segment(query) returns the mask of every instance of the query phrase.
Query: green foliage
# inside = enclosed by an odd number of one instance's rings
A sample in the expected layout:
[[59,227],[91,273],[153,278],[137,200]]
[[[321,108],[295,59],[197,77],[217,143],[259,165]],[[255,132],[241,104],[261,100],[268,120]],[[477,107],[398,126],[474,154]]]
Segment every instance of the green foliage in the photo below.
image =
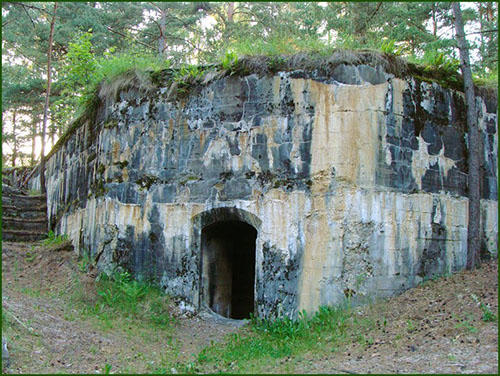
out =
[[221,62],[222,66],[223,69],[229,71],[233,71],[236,67],[238,63],[238,58],[237,54],[231,51],[226,51],[226,52]]
[[[56,116],[66,122],[76,115],[80,115],[89,108],[89,104],[94,103],[96,92],[100,86],[115,83],[128,72],[137,72],[133,78],[141,77],[142,72],[159,70],[169,68],[170,61],[159,58],[138,48],[132,48],[127,52],[115,53],[116,48],[112,47],[108,49],[99,57],[92,52],[93,46],[91,42],[92,36],[91,29],[89,32],[77,34],[74,41],[69,44],[69,49],[66,55],[62,70],[62,98],[53,104],[57,109]],[[114,96],[120,84],[113,86]]]
[[89,255],[88,252],[83,252],[83,256],[81,258],[78,262],[78,268],[80,272],[85,273],[89,271],[89,268],[91,264],[91,260]]
[[455,328],[460,329],[458,328],[463,328],[467,329],[470,333],[477,333],[478,331],[478,330],[472,323],[472,319],[469,314],[469,316],[466,320],[465,318],[461,320],[462,321],[455,325]]
[[187,64],[182,64],[180,68],[175,70],[173,78],[175,82],[180,82],[191,81],[199,79],[204,75],[205,71],[201,68],[195,65]]
[[483,313],[483,315],[481,319],[485,322],[497,322],[497,316],[494,314],[493,313],[488,306],[483,303],[481,303],[480,306],[480,308]]
[[96,68],[97,63],[92,52],[92,29],[90,29],[86,32],[77,34],[73,42],[70,42],[68,46],[68,51],[65,57],[66,64],[62,67],[61,72],[65,78],[65,82],[68,86],[71,85],[84,86],[88,84]]
[[379,48],[384,53],[393,54],[398,56],[402,54],[403,48],[402,44],[401,46],[396,46],[396,41],[393,39],[389,40],[383,40]]
[[407,329],[408,333],[414,332],[417,329],[413,321],[411,320],[407,320]]
[[111,373],[110,372],[112,367],[111,365],[106,363],[104,367],[103,368],[103,373],[107,375]]
[[68,240],[68,236],[65,234],[56,236],[54,232],[51,230],[50,230],[47,235],[47,239],[43,240],[42,244],[43,243],[45,245],[57,245],[63,243],[63,242]]
[[[233,334],[228,337],[226,342],[223,346],[213,344],[199,352],[197,359],[197,364],[202,365],[211,364],[223,366],[236,366],[240,372],[252,372],[256,370],[255,366],[266,364],[271,360],[298,354],[304,350],[313,350],[325,341],[333,346],[345,337],[351,311],[346,307],[320,307],[319,311],[310,317],[305,311],[300,313],[298,320],[292,320],[286,317],[274,320],[270,320],[252,317],[249,331],[245,334]],[[189,367],[192,372],[196,372],[197,367],[195,363]],[[176,369],[187,370],[181,365],[175,365]]]
[[188,92],[190,87],[195,84],[200,82],[206,72],[205,70],[198,66],[190,64],[182,64],[179,69],[174,69],[172,79],[177,85],[177,92],[184,94]]
[[2,310],[2,332],[6,333],[5,332],[11,327],[11,323],[9,319],[6,314],[6,311],[4,310]]
[[431,50],[425,52],[422,63],[426,66],[426,70],[438,69],[444,74],[456,74],[460,68],[460,64],[459,60],[446,56],[444,52],[440,52],[435,50]]
[[91,82],[92,87],[95,87],[104,80],[109,82],[126,72],[131,70],[146,71],[158,71],[162,69],[166,69],[170,67],[170,61],[161,59],[153,54],[139,50],[135,50],[114,54],[112,50],[108,53],[105,53],[103,57],[97,60],[97,67]]
[[478,297],[474,294],[471,294],[471,298],[476,302],[483,313],[483,315],[481,319],[485,322],[496,322],[497,320],[497,316],[493,313],[489,307],[480,301]]
[[478,86],[484,87],[487,88],[497,89],[498,87],[498,70],[492,70],[491,72],[485,73],[481,75],[474,75],[473,78],[474,83]]
[[129,320],[140,320],[144,323],[163,328],[167,328],[173,324],[174,320],[170,313],[169,306],[169,298],[163,294],[158,288],[149,283],[134,280],[128,272],[118,272],[116,271],[109,276],[105,274],[101,274],[96,282],[96,288],[98,296],[98,300],[91,306],[85,306],[84,309],[88,314],[94,315],[105,322],[109,322],[111,317]]
[[320,53],[324,55],[328,55],[332,51],[333,47],[329,47],[315,36],[302,35],[298,36],[294,35],[284,35],[276,33],[266,38],[250,39],[243,39],[235,41],[230,45],[230,49],[237,55],[246,55],[253,56],[260,55],[265,56],[288,55],[294,54],[298,52],[313,53]]
[[33,250],[29,251],[28,251],[25,256],[25,260],[28,262],[32,262],[36,257],[36,253],[32,252]]

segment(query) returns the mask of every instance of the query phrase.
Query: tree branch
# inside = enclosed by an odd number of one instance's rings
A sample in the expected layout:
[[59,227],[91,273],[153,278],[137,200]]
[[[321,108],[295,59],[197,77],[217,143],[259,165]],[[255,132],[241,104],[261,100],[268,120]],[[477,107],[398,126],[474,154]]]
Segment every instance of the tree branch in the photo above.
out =
[[[107,30],[109,31],[119,35],[125,38],[128,36],[118,31],[114,30],[110,27],[108,25]],[[132,37],[132,38],[136,43],[140,44],[149,48],[153,48],[153,47],[147,44],[137,40],[137,39]]]
[[29,5],[25,3],[15,2],[4,2],[4,4],[11,4],[16,6],[20,6],[24,8],[35,9],[39,11],[43,12],[47,15],[52,15],[51,13],[46,10],[42,8],[36,7],[38,6]]
[[493,29],[489,30],[486,30],[474,32],[467,33],[464,35],[469,35],[478,34],[494,32],[498,32],[498,29]]
[[360,33],[367,27],[369,22],[371,22],[371,21],[379,10],[381,8],[382,2],[380,2],[377,4],[377,8],[374,11],[370,17],[364,24],[361,28],[355,31],[356,33]]
[[35,28],[36,30],[35,25],[35,24],[33,20],[29,14],[26,8],[23,5],[23,9],[26,14],[30,20],[34,30]]

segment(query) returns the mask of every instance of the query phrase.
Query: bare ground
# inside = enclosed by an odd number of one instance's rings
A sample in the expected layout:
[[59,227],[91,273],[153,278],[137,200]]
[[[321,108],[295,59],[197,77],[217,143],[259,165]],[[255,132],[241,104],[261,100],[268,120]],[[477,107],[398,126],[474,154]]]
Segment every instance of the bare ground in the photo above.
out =
[[[166,364],[191,361],[201,349],[213,342],[223,341],[226,335],[241,330],[235,321],[218,321],[203,315],[187,318],[179,318],[172,328],[161,330],[155,328],[130,326],[125,322],[118,327],[107,327],[96,318],[79,316],[77,310],[68,301],[69,294],[76,287],[82,287],[90,302],[96,297],[91,276],[83,275],[77,268],[77,256],[67,249],[49,249],[37,243],[16,243],[2,242],[2,294],[3,320],[8,321],[8,329],[2,335],[7,337],[10,354],[10,367],[3,369],[4,373],[104,373],[104,365],[111,365],[111,373],[149,373],[161,370],[169,372],[170,368],[165,369]],[[269,364],[264,372],[279,373],[498,373],[498,323],[482,321],[484,313],[480,306],[481,302],[498,317],[498,271],[496,259],[473,271],[464,271],[453,276],[428,282],[393,299],[362,308],[357,314],[360,322],[370,323],[369,330],[352,333],[352,340],[320,352],[302,354],[296,357],[281,359]]]

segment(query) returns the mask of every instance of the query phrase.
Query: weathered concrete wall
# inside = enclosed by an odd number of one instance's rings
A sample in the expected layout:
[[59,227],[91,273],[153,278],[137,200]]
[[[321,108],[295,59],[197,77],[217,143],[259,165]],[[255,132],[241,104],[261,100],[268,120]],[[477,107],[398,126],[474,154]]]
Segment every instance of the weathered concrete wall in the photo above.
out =
[[[349,294],[355,300],[368,296],[389,296],[415,285],[425,277],[459,270],[465,266],[467,239],[467,148],[463,94],[412,79],[400,80],[374,68],[340,66],[334,77],[323,78],[299,71],[266,76],[224,77],[194,90],[186,98],[175,101],[167,100],[167,88],[160,88],[156,94],[141,97],[131,90],[100,109],[97,122],[83,127],[47,162],[49,218],[60,233],[67,233],[80,251],[90,252],[104,271],[119,264],[132,270],[137,277],[154,277],[167,292],[184,298],[196,307],[201,306],[201,232],[204,227],[221,220],[242,220],[257,229],[255,298],[257,314],[268,317],[284,314],[294,317],[302,308],[313,312],[319,305],[338,304]],[[485,145],[485,167],[482,185],[482,223],[485,251],[497,255],[497,106],[478,97],[478,118]]]

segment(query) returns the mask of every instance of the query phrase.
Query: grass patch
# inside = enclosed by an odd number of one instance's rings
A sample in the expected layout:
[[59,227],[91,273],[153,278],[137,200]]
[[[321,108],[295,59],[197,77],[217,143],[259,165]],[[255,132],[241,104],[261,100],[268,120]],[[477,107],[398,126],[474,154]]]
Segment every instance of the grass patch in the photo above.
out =
[[98,297],[90,303],[83,296],[78,284],[72,300],[76,305],[82,315],[95,317],[100,320],[104,327],[109,328],[121,327],[126,329],[137,326],[165,329],[171,328],[175,321],[170,312],[170,299],[160,291],[160,289],[148,282],[141,282],[134,280],[128,272],[115,272],[110,276],[102,273],[95,282],[95,287]]
[[259,373],[265,370],[265,367],[279,359],[291,356],[295,356],[307,351],[315,351],[335,348],[337,344],[345,339],[349,327],[358,324],[352,317],[350,307],[320,307],[319,311],[310,317],[303,311],[297,320],[286,318],[278,319],[274,321],[252,317],[249,327],[228,336],[224,344],[212,344],[201,351],[194,362],[174,364],[170,367],[182,373],[196,373],[202,370],[210,372],[224,372]]

